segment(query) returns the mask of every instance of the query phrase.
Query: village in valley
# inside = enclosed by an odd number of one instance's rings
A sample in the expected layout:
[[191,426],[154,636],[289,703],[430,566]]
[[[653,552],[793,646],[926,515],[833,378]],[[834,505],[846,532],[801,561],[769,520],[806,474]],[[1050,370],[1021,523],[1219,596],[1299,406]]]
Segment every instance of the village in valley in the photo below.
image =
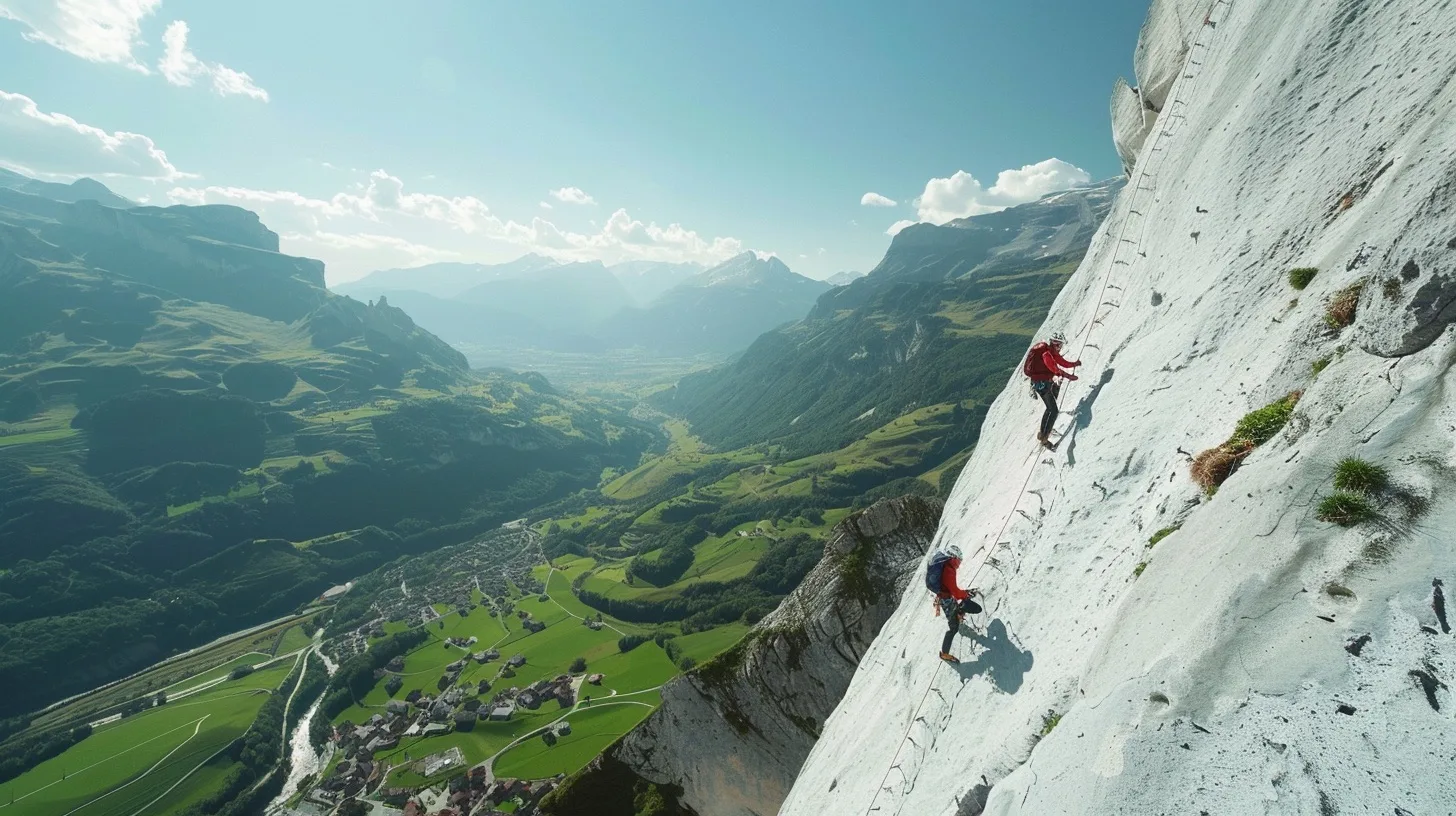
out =
[[320,774],[287,806],[293,813],[472,816],[495,813],[533,814],[540,799],[655,709],[661,700],[658,688],[680,670],[664,645],[673,635],[612,619],[582,604],[571,592],[571,579],[590,567],[590,560],[565,558],[552,565],[541,555],[539,533],[514,522],[472,544],[446,549],[379,572],[351,590],[356,604],[368,597],[370,617],[328,642],[340,663],[403,632],[420,642],[373,669],[374,685],[351,706],[331,717]]

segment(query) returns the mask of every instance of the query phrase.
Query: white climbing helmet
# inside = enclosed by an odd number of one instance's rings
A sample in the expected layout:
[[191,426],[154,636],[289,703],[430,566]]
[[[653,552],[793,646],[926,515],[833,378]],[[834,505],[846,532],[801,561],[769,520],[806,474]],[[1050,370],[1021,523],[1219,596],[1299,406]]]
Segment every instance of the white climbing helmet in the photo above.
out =
[[961,549],[958,545],[952,544],[947,546],[943,550],[943,552],[953,558],[959,560],[962,558],[962,553]]
[[1066,344],[1066,336],[1061,332],[1056,332],[1051,335],[1048,341],[1054,345],[1061,346]]

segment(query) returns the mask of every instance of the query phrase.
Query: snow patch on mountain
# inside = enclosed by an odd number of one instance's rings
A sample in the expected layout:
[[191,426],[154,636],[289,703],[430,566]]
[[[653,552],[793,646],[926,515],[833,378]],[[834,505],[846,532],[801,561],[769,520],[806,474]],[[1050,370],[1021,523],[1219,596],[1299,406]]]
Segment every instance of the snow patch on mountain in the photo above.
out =
[[[943,627],[923,589],[913,584],[869,651],[779,812],[799,814],[1445,813],[1456,797],[1449,759],[1456,751],[1456,649],[1441,588],[1455,580],[1456,372],[1456,116],[1456,3],[1293,0],[1278,2],[1154,2],[1136,57],[1141,90],[1159,112],[1130,180],[1041,331],[1066,331],[1082,378],[1064,389],[1060,447],[1042,452],[1032,438],[1039,408],[1016,375],[992,407],[975,451],[946,506],[937,541],[966,551],[965,577],[983,588],[988,606],[973,636],[957,640],[958,666],[934,659]],[[1210,497],[1190,480],[1189,457],[1228,440],[1241,416],[1301,390],[1293,417]],[[1345,529],[1318,518],[1336,463],[1352,455],[1388,468],[1392,487],[1373,496],[1376,518]],[[1329,304],[1362,282],[1353,327],[1330,326]],[[1302,292],[1286,282],[1293,266],[1321,270]],[[1156,531],[1177,530],[1149,548]]]

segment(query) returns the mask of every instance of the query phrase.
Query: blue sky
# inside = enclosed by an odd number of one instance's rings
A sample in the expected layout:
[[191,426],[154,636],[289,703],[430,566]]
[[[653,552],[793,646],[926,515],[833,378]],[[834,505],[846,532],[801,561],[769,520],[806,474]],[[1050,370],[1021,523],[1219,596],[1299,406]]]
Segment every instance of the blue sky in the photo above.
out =
[[746,248],[776,253],[798,271],[815,277],[874,266],[888,244],[892,224],[979,213],[1120,170],[1110,139],[1107,102],[1115,77],[1127,75],[1147,0],[881,3],[857,2],[472,2],[432,3],[149,0],[0,0],[0,165],[54,178],[95,175],[122,193],[154,203],[235,203],[258,211],[284,238],[284,251],[323,258],[335,283],[377,268],[444,260],[503,261],[530,250],[611,261],[640,257],[710,262]]

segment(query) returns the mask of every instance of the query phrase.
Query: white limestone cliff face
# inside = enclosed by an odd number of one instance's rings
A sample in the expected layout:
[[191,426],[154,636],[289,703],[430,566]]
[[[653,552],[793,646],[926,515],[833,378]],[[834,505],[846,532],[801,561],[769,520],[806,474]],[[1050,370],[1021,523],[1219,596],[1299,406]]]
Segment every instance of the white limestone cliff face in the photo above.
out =
[[613,749],[613,755],[650,781],[682,786],[684,802],[700,816],[770,816],[776,812],[824,722],[845,691],[859,659],[891,613],[922,559],[940,519],[941,503],[912,496],[879,502],[839,524],[826,546],[824,559],[774,612],[764,618],[738,647],[698,671],[670,682],[662,691],[664,705]]
[[[1137,76],[1141,95],[1150,108],[1160,111],[1164,108],[1174,85],[1184,72],[1186,60],[1200,34],[1206,18],[1216,23],[1218,14],[1214,12],[1216,5],[1212,0],[1153,0],[1134,53],[1134,70]],[[1228,3],[1216,4],[1219,11]]]
[[1125,79],[1119,78],[1115,83],[1110,103],[1110,108],[1114,145],[1127,175],[1131,176],[1139,154],[1157,119],[1157,112],[1146,106],[1138,90],[1130,86]]
[[[1456,810],[1456,647],[1444,598],[1456,575],[1456,254],[1456,9],[1451,0],[1289,0],[1277,3],[1236,0],[1215,5],[1202,64],[1177,73],[1137,168],[1083,264],[1060,294],[1043,331],[1066,330],[1083,379],[1066,387],[1059,450],[1042,452],[1031,439],[1040,409],[1017,376],[995,403],[945,510],[937,541],[958,543],[988,600],[978,636],[959,641],[957,668],[935,659],[942,624],[915,583],[873,644],[779,812],[788,816],[816,814],[1444,814]],[[1211,498],[1189,479],[1189,456],[1224,442],[1242,416],[1298,389],[1304,393],[1284,430],[1254,451]],[[1316,518],[1337,462],[1351,455],[1388,468],[1393,488],[1376,496],[1377,519],[1344,529]],[[1336,330],[1325,323],[1327,301],[1364,279],[1354,326]],[[1321,271],[1303,292],[1288,286],[1287,270],[1308,265]],[[1156,530],[1182,527],[1149,549]]]
[[1230,0],[1153,0],[1134,53],[1134,70],[1138,86],[1134,88],[1122,77],[1115,82],[1110,104],[1114,145],[1129,176],[1161,110],[1166,106],[1174,83],[1190,68],[1198,68],[1204,54],[1196,52],[1208,42],[1215,33],[1217,22],[1213,16]]

